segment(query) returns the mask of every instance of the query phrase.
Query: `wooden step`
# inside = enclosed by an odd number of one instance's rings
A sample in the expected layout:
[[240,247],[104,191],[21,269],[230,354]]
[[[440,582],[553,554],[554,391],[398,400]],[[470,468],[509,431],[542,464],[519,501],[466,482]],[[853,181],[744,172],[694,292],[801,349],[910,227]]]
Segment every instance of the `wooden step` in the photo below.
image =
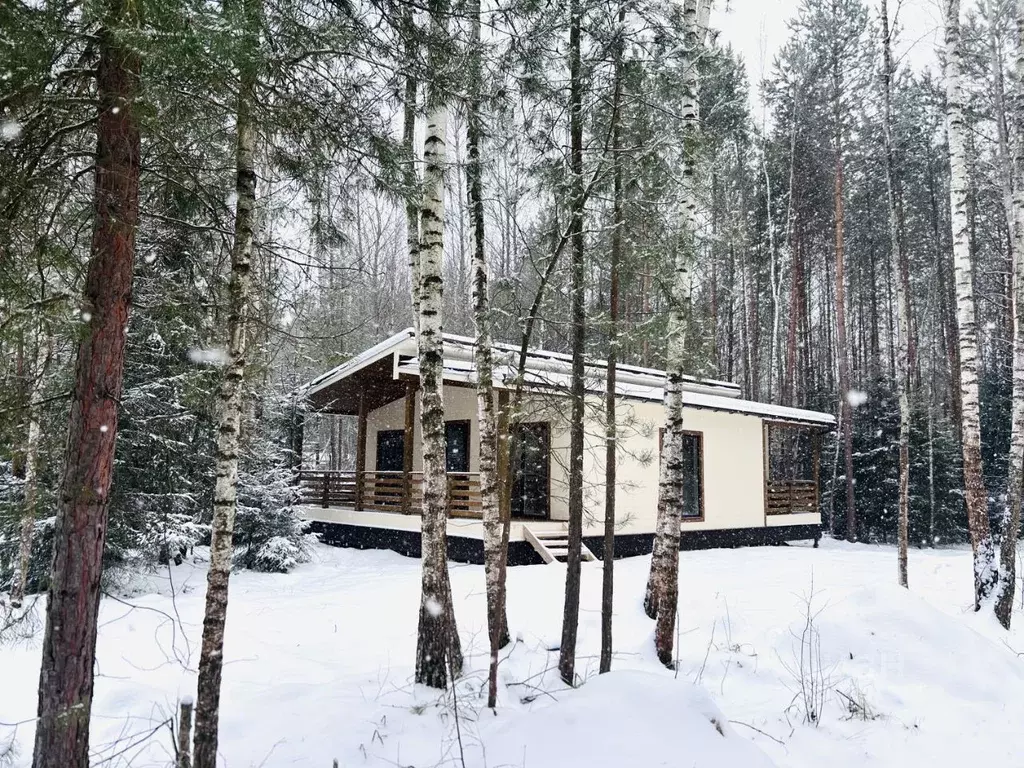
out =
[[[533,531],[529,526],[524,526],[524,536],[547,564],[566,561],[568,557],[569,542],[567,532],[562,530]],[[595,556],[585,545],[581,545],[581,560],[589,562],[597,560]]]

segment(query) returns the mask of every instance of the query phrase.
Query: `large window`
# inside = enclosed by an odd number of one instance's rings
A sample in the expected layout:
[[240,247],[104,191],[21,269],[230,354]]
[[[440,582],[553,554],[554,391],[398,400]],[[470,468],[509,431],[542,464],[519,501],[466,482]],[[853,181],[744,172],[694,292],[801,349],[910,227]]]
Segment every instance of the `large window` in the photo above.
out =
[[547,422],[533,422],[512,425],[510,432],[511,437],[510,466],[512,474],[511,513],[513,517],[534,518],[549,518],[549,496],[550,430]]
[[[683,435],[682,453],[683,463],[683,486],[682,491],[683,503],[682,516],[684,520],[699,520],[704,518],[703,479],[703,435],[699,432],[686,431]],[[663,448],[664,438],[664,429],[660,429],[659,449]]]

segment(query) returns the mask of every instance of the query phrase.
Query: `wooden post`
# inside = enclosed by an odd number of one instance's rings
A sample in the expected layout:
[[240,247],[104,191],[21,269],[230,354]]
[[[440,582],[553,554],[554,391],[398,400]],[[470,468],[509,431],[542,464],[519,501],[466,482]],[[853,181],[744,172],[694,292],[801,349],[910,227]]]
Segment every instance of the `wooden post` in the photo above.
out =
[[365,395],[360,394],[357,420],[357,440],[355,464],[355,500],[354,507],[355,511],[361,511],[364,505],[366,450],[368,411]]
[[415,411],[415,388],[412,382],[407,382],[406,387],[405,404],[403,475],[403,482],[402,511],[407,514],[412,513],[412,481]]
[[176,768],[191,768],[192,763],[191,759],[192,719],[193,701],[191,697],[181,699],[180,706],[180,713],[178,729],[178,744]]
[[330,472],[324,469],[323,474],[322,503],[323,508],[329,507],[330,495]]

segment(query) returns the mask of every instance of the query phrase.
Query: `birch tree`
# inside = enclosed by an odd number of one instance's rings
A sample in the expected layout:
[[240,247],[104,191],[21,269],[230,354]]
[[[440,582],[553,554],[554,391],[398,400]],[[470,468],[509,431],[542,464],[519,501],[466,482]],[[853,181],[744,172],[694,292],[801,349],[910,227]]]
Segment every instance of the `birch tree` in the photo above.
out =
[[974,585],[976,610],[989,597],[997,580],[994,544],[989,527],[986,491],[982,465],[978,372],[979,354],[968,210],[970,192],[967,165],[965,106],[961,80],[962,54],[959,0],[947,0],[945,10],[945,57],[946,117],[950,166],[950,204],[959,356],[961,428],[964,482],[968,522],[974,560]]
[[678,593],[679,542],[683,499],[683,384],[686,373],[687,332],[692,275],[696,260],[697,203],[695,166],[700,137],[698,61],[703,47],[712,0],[686,0],[683,6],[684,23],[682,117],[683,147],[680,196],[681,232],[674,257],[672,282],[669,287],[669,308],[667,338],[664,434],[659,479],[659,506],[646,605],[649,613],[656,614],[655,646],[659,660],[667,666],[672,665]]
[[93,231],[81,313],[84,328],[79,342],[63,475],[58,500],[55,537],[42,651],[33,768],[87,768],[89,761],[89,732],[102,565],[118,423],[118,403],[122,388],[124,352],[131,298],[139,195],[140,135],[136,107],[142,58],[125,38],[139,23],[137,4],[124,0],[110,0],[103,5],[96,37],[98,60],[95,74],[98,111],[93,202]]
[[22,514],[19,529],[19,539],[17,573],[10,592],[11,606],[20,607],[25,595],[30,565],[33,537],[37,515],[39,488],[39,446],[42,435],[40,407],[39,400],[50,359],[51,341],[38,327],[35,340],[36,351],[27,393],[27,426],[23,459],[24,465],[24,497]]
[[257,128],[255,96],[262,0],[239,0],[231,8],[242,31],[237,63],[239,76],[236,103],[235,185],[236,203],[228,293],[227,344],[225,365],[217,401],[218,421],[215,482],[209,565],[195,710],[194,751],[194,768],[216,768],[220,696],[229,580],[233,555],[233,536],[237,502],[240,433],[244,402],[248,320],[251,312],[251,266],[253,251],[257,182],[255,163]]
[[415,682],[437,688],[446,688],[449,676],[453,679],[461,672],[462,657],[453,607],[447,559],[447,487],[443,390],[443,329],[442,325],[445,194],[444,184],[448,110],[443,79],[448,66],[446,16],[448,9],[445,0],[430,0],[431,30],[428,57],[429,81],[427,85],[423,194],[420,215],[422,234],[418,268],[418,354],[420,373],[420,417],[423,451],[423,502],[421,532],[422,573],[415,674]]
[[883,110],[882,118],[890,244],[896,275],[898,335],[896,357],[899,367],[899,408],[900,416],[899,449],[898,578],[900,586],[908,587],[908,548],[910,491],[909,486],[910,464],[910,393],[912,370],[910,351],[910,337],[911,329],[908,285],[909,271],[906,254],[902,245],[897,203],[892,132],[891,103],[891,86],[893,73],[890,30],[886,0],[881,1],[881,10]]
[[1010,628],[1016,583],[1016,558],[1017,542],[1020,532],[1022,485],[1024,481],[1024,328],[1021,323],[1024,318],[1024,0],[1017,0],[1015,7],[1018,38],[1015,56],[1015,80],[1016,98],[1011,112],[1015,133],[1012,155],[1011,235],[1013,352],[1012,373],[1011,435],[1008,462],[1007,493],[1007,507],[1000,551],[999,581],[996,589],[995,612],[1000,623],[1006,630]]

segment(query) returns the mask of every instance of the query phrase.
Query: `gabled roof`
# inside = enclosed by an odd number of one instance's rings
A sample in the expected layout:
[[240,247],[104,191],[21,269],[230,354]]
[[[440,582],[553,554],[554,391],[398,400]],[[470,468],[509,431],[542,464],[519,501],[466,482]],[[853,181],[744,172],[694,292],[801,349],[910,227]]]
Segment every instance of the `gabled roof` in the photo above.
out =
[[[342,392],[341,382],[372,366],[375,386],[380,386],[388,368],[392,382],[420,377],[414,328],[407,328],[310,381],[300,391],[317,406],[339,399],[327,397],[327,390],[336,389]],[[774,405],[741,399],[739,386],[729,382],[688,377],[684,382],[684,404],[690,407],[751,414],[773,419],[804,422],[829,426],[836,422],[832,414]],[[571,379],[571,355],[531,347],[528,352],[524,383],[529,390],[566,392]],[[662,402],[667,377],[664,371],[619,364],[617,370],[616,391],[624,398]],[[475,384],[474,339],[453,334],[444,334],[444,380],[467,384]],[[520,350],[518,346],[496,342],[494,348],[494,382],[498,388],[514,388]],[[594,393],[605,391],[605,360],[588,360],[585,364],[587,390]],[[387,387],[381,398],[396,396],[397,389]]]

